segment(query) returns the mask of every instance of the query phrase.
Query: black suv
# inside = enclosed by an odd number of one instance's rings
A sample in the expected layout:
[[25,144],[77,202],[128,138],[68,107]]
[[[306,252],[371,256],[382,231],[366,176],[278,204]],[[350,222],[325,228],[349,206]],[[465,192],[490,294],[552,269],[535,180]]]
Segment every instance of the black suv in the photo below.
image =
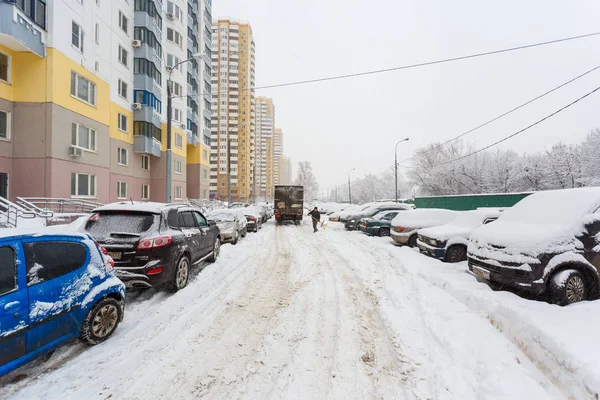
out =
[[116,274],[129,289],[141,289],[166,286],[174,292],[187,286],[191,267],[205,260],[212,262],[216,261],[221,245],[218,226],[212,221],[208,221],[199,209],[185,204],[173,204],[130,202],[123,202],[106,205],[94,210],[93,214],[86,223],[84,229],[96,239],[107,251],[114,261]]
[[470,271],[491,285],[499,288],[504,286],[536,295],[545,294],[547,299],[556,304],[565,305],[584,300],[590,300],[599,298],[600,246],[600,188],[591,187],[538,192],[530,195],[505,212],[492,224],[484,225],[473,232],[468,249],[468,264]]

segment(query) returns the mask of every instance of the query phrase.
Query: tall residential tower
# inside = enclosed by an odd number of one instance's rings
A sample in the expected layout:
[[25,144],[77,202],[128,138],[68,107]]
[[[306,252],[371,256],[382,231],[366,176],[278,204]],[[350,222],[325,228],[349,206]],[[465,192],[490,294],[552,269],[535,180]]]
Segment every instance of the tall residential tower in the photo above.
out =
[[256,152],[255,157],[256,161],[254,171],[255,175],[254,186],[257,200],[264,201],[270,200],[272,196],[274,180],[273,169],[274,160],[273,157],[274,152],[273,145],[274,141],[275,113],[275,108],[272,99],[263,97],[256,97]]
[[251,26],[247,23],[221,18],[218,22],[213,22],[212,43],[212,104],[210,193],[212,198],[236,201],[250,201],[253,197],[253,177],[255,146],[255,117],[254,113],[255,103],[254,93],[255,81],[255,46]]

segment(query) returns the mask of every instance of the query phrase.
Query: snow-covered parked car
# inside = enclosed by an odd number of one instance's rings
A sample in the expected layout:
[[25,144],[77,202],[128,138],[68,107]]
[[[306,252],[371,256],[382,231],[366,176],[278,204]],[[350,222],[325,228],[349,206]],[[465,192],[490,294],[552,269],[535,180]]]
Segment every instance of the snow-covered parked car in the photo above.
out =
[[220,239],[222,243],[229,243],[236,245],[240,239],[246,236],[247,232],[247,219],[244,213],[244,208],[238,209],[219,209],[211,211],[208,216],[209,219],[215,221],[220,230]]
[[469,269],[481,278],[490,282],[527,291],[534,294],[547,294],[551,302],[564,305],[588,299],[596,299],[599,295],[600,245],[600,188],[580,188],[539,192],[533,194],[522,200],[506,212],[493,224],[479,228],[473,234],[468,249]]
[[37,233],[25,234],[16,232],[12,235],[3,233],[0,242],[0,376],[4,375],[35,358],[51,351],[61,345],[78,337],[83,341],[93,346],[109,338],[123,319],[124,309],[125,287],[113,272],[112,260],[103,254],[102,250],[89,235],[81,233],[53,233],[50,229],[47,233]]
[[184,204],[147,203],[142,202],[119,202],[96,208],[84,227],[85,231],[92,235],[107,250],[109,255],[114,259],[116,274],[130,289],[142,289],[167,286],[171,291],[177,291],[187,286],[192,268],[205,260],[212,262],[216,261],[220,251],[219,229],[214,222],[208,220],[197,208]]
[[340,222],[345,222],[345,218],[352,214],[364,209],[369,208],[370,204],[366,205],[348,205],[342,210],[334,212],[328,216],[329,221]]
[[359,224],[358,229],[368,235],[373,236],[390,236],[390,230],[391,222],[401,210],[389,210],[387,211],[382,211],[376,214],[370,218],[363,218]]
[[446,262],[457,262],[467,260],[467,248],[471,234],[476,228],[494,221],[500,216],[502,211],[499,209],[489,209],[483,208],[478,210],[465,211],[448,223],[443,225],[418,230],[418,236],[417,245],[421,253],[428,255]]
[[400,213],[391,221],[391,237],[396,243],[413,247],[417,247],[418,231],[420,229],[427,228],[446,224],[456,218],[460,213],[459,211],[448,210],[444,209],[435,209],[416,209]]
[[356,230],[360,221],[364,218],[371,218],[376,214],[382,211],[395,210],[410,210],[414,207],[408,204],[402,203],[396,203],[393,202],[389,203],[373,203],[368,207],[357,213],[353,214],[346,218],[345,227],[348,230]]
[[258,205],[254,207],[248,207],[243,209],[245,216],[247,220],[247,232],[258,232],[258,230],[262,228],[263,221],[262,216],[261,210],[260,210]]

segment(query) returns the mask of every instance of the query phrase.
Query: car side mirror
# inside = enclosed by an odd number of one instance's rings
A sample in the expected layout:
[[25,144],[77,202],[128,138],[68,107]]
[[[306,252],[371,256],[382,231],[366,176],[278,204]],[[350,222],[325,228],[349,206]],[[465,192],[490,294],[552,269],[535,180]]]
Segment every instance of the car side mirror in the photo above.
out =
[[213,227],[217,225],[215,221],[213,220],[208,220],[208,226]]

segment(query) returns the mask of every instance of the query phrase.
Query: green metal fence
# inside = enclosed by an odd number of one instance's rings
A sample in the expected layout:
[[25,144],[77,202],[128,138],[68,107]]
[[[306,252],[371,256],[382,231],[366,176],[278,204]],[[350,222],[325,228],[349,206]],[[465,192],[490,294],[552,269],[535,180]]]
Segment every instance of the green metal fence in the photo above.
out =
[[422,197],[416,197],[412,202],[418,208],[439,208],[459,211],[476,209],[480,207],[510,207],[532,193],[506,193],[504,194],[491,194],[469,195],[440,196]]

